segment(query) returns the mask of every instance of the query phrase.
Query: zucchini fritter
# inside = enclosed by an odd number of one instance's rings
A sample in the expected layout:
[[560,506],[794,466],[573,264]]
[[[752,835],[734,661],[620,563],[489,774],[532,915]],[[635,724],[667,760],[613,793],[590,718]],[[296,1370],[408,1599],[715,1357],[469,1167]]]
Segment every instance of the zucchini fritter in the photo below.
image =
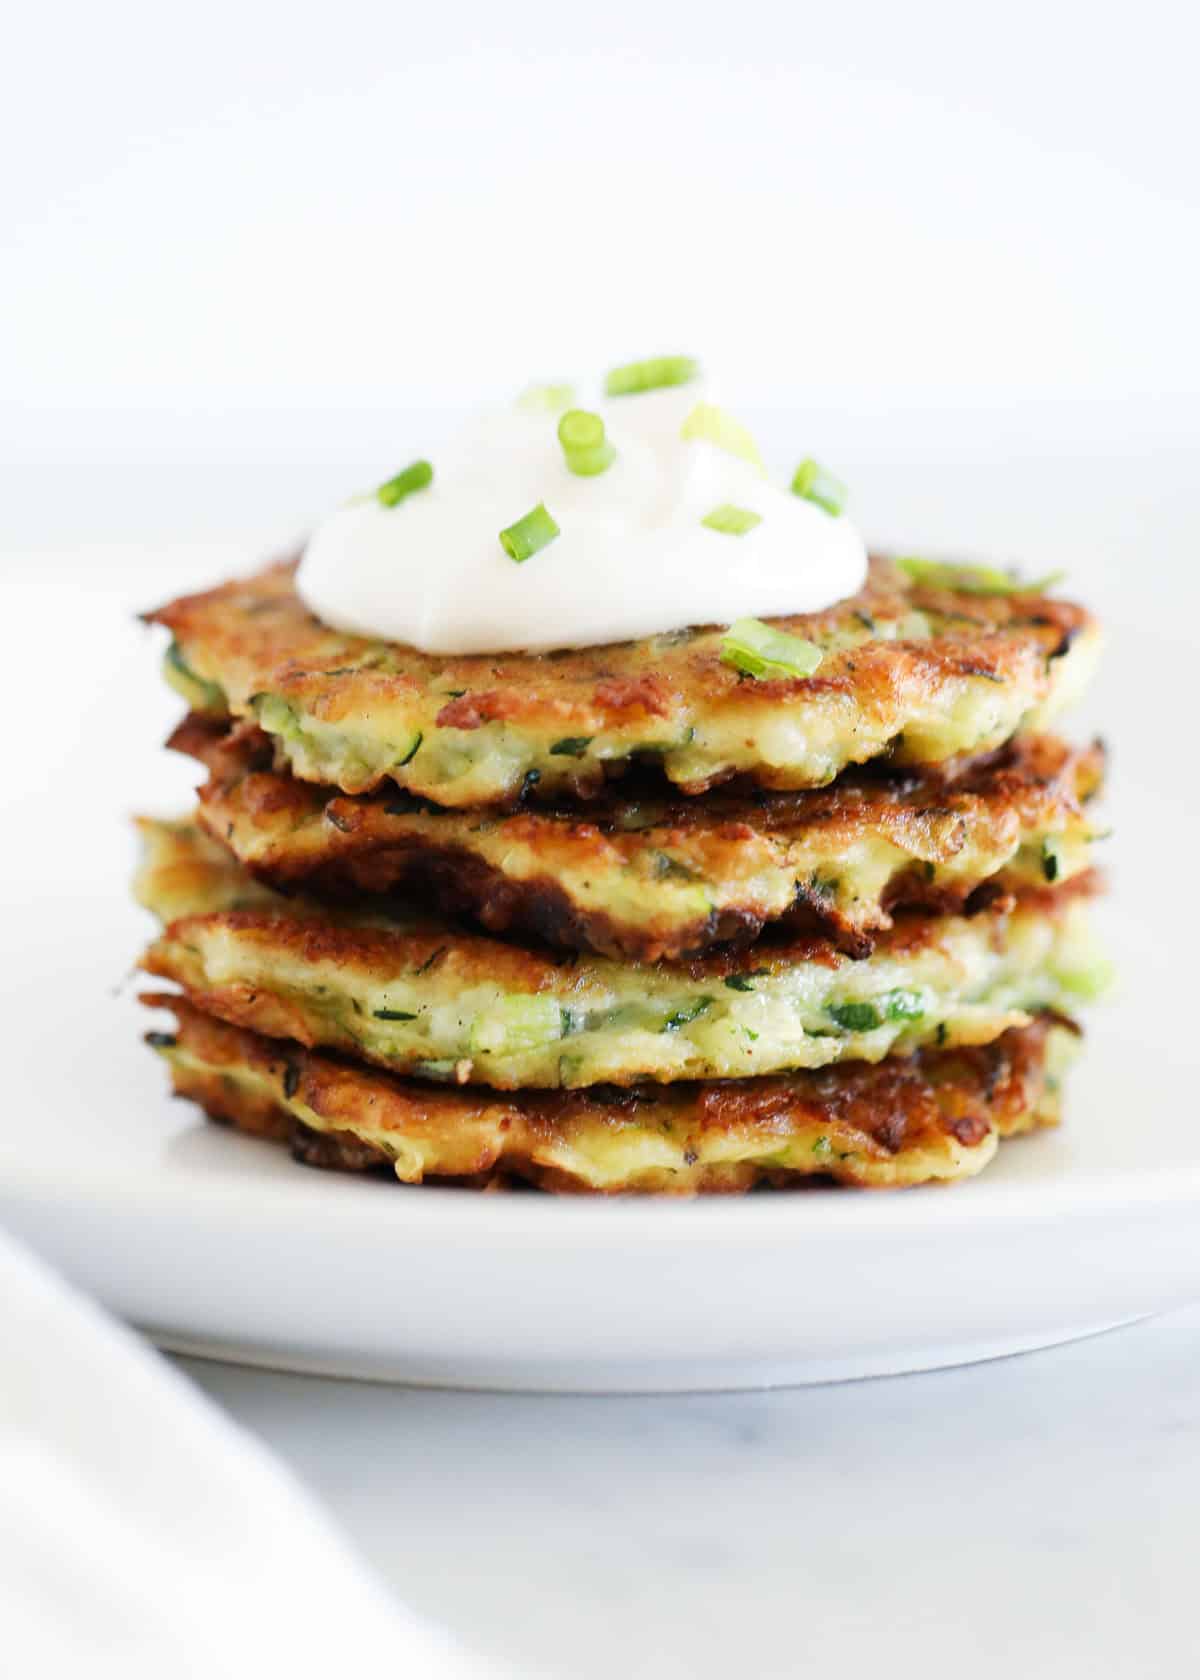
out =
[[255,1134],[290,1142],[299,1160],[357,1170],[388,1166],[407,1184],[441,1176],[479,1185],[515,1177],[554,1191],[696,1193],[741,1191],[761,1182],[782,1186],[823,1179],[859,1186],[894,1187],[971,1177],[991,1160],[998,1139],[1057,1122],[1060,1076],[1073,1051],[1073,1033],[1046,1017],[987,1044],[753,1081],[565,1093],[527,1091],[508,1099],[488,1090],[426,1087],[226,1025],[175,996],[150,995],[145,1002],[175,1012],[177,1032],[147,1035],[169,1064],[176,1093],[197,1101],[211,1117]]
[[1102,781],[1103,754],[1098,744],[1080,752],[1049,736],[1025,738],[956,774],[849,771],[832,788],[791,793],[722,790],[692,801],[629,777],[584,807],[532,806],[512,813],[444,811],[395,789],[353,797],[296,780],[275,770],[270,740],[251,724],[228,727],[193,714],[175,732],[170,745],[203,761],[211,774],[200,794],[198,821],[257,877],[285,889],[299,888],[342,898],[404,890],[422,894],[446,913],[471,913],[492,933],[532,934],[554,945],[643,961],[684,956],[723,942],[749,943],[771,921],[825,929],[851,954],[865,955],[898,908],[958,911],[967,901],[1070,878],[1090,867],[1093,831],[1082,806]]
[[194,825],[142,822],[147,854],[137,895],[167,926],[142,961],[147,971],[178,982],[199,1006],[240,1026],[354,1054],[377,1064],[433,1080],[486,1083],[502,1089],[745,1077],[856,1059],[873,1062],[931,1044],[986,1043],[1040,1008],[1063,1008],[1095,988],[1095,963],[1083,922],[1090,878],[970,917],[901,917],[867,959],[853,960],[820,935],[762,941],[749,951],[715,953],[683,963],[640,966],[596,957],[569,958],[520,948],[378,901],[369,911],[332,910],[308,900],[275,898]]
[[353,794],[390,782],[444,806],[471,806],[513,800],[535,782],[540,793],[590,796],[634,759],[651,759],[690,795],[739,773],[777,790],[826,785],[844,768],[886,754],[898,765],[930,764],[994,750],[1018,730],[1038,731],[1087,681],[1099,643],[1098,627],[1082,607],[1032,594],[981,597],[916,582],[884,559],[875,559],[863,591],[823,612],[780,619],[779,627],[819,644],[825,659],[812,677],[763,681],[744,678],[719,660],[723,630],[709,626],[621,644],[547,654],[439,656],[331,630],[305,610],[293,587],[294,561],[169,604],[146,616],[173,631],[166,673],[197,711],[253,719],[273,738],[293,775]]

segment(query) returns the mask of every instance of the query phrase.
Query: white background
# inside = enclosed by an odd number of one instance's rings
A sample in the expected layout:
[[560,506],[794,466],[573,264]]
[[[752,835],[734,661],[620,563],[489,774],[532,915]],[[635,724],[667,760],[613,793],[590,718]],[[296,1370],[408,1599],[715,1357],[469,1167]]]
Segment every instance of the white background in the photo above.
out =
[[[47,1],[10,22],[0,63],[0,441],[6,530],[23,541],[144,530],[152,504],[178,532],[303,520],[437,430],[442,410],[543,377],[676,347],[701,354],[783,455],[813,450],[851,467],[860,459],[1033,452],[1132,454],[1192,440],[1200,410],[1197,9],[1180,1],[979,5],[943,0],[709,4],[350,0],[335,7],[222,0],[187,8],[151,0]],[[65,496],[54,466],[104,466]]]

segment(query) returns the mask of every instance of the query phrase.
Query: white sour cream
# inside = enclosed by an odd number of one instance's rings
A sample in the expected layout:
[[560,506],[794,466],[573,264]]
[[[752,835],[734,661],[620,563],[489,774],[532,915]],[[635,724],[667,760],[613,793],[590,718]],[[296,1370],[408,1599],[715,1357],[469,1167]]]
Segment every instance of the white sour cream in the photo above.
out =
[[[767,618],[822,609],[860,589],[868,569],[864,542],[853,524],[770,483],[751,464],[707,441],[681,439],[682,421],[706,392],[696,384],[579,405],[603,416],[617,460],[597,477],[572,475],[557,437],[557,414],[516,409],[485,415],[447,451],[432,454],[434,483],[387,509],[372,494],[341,508],[318,527],[305,548],[297,579],[298,593],[312,612],[333,628],[401,642],[432,654],[540,651],[616,642],[701,624],[727,624],[742,616]],[[562,535],[521,564],[508,558],[497,535],[543,502]],[[761,523],[740,537],[708,529],[701,520],[724,503],[761,515]]]

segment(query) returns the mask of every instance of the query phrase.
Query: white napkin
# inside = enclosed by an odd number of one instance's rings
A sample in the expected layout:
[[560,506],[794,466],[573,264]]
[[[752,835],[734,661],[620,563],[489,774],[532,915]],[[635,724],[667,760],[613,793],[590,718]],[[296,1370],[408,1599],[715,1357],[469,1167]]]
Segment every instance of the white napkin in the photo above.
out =
[[14,1676],[102,1680],[223,1680],[227,1677],[404,1676],[406,1680],[482,1680],[485,1670],[442,1635],[387,1598],[287,1472],[225,1418],[133,1334],[113,1323],[0,1232],[0,1668]]

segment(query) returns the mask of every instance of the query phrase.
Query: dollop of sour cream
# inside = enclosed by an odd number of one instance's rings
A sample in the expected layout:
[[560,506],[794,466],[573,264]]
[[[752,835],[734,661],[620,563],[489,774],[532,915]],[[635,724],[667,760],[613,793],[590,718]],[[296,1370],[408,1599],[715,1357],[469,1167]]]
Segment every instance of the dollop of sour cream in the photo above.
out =
[[[864,542],[852,523],[772,483],[754,464],[703,438],[683,439],[683,423],[698,401],[712,401],[702,384],[693,384],[579,404],[602,416],[617,457],[598,476],[580,477],[569,471],[557,434],[558,413],[519,408],[484,415],[433,460],[433,483],[388,508],[372,493],[338,509],[317,528],[305,547],[297,577],[297,590],[308,608],[333,628],[408,644],[430,654],[544,651],[616,642],[694,626],[818,611],[859,590],[868,570]],[[543,503],[562,534],[521,564],[504,552],[498,533]],[[737,536],[704,526],[704,517],[727,503],[759,515],[759,524]]]

